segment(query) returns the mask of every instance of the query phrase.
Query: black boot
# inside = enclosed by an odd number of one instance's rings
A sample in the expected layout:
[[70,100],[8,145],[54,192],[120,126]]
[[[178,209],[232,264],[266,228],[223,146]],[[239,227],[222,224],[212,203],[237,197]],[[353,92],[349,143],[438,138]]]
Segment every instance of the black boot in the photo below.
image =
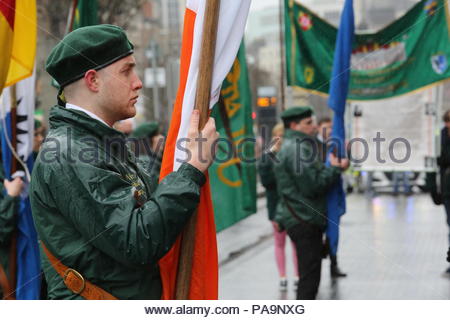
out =
[[337,257],[335,256],[330,255],[331,264],[330,267],[330,274],[332,278],[345,277],[347,276],[347,274],[342,272],[339,268],[337,264]]

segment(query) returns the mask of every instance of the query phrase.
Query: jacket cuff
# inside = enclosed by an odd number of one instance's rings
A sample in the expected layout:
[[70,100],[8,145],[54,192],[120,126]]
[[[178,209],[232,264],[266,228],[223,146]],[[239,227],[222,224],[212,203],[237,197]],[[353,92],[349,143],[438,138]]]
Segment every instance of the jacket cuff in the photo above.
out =
[[204,174],[199,170],[193,166],[188,163],[183,163],[178,170],[179,173],[185,177],[189,178],[201,187],[206,183],[206,178]]
[[6,203],[12,203],[10,202],[14,203],[18,202],[20,198],[18,197],[20,196],[15,197],[12,197],[5,192],[3,200]]

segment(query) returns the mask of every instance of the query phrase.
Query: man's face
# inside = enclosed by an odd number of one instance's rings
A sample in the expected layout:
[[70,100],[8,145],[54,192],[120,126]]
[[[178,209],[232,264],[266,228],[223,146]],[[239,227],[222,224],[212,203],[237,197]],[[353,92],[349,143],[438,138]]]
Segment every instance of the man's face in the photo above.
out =
[[312,136],[315,134],[316,130],[316,126],[312,117],[308,117],[301,120],[297,123],[296,124],[291,126],[291,129],[304,133],[308,135]]
[[325,141],[329,139],[331,134],[332,128],[332,122],[330,121],[326,122],[324,122],[319,125],[319,135],[321,135]]
[[142,87],[142,83],[137,74],[135,68],[136,63],[133,54],[122,59],[99,71],[98,73],[101,85],[99,90],[101,103],[100,103],[104,111],[109,115],[113,115],[115,121],[121,120],[134,117],[136,113],[135,105],[138,98],[139,91]]

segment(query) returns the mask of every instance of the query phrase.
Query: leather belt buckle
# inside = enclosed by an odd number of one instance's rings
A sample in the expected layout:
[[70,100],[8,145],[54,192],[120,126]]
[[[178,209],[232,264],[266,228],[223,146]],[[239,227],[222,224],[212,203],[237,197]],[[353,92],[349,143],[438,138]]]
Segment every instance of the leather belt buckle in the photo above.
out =
[[[82,275],[77,271],[71,268],[69,268],[65,271],[63,279],[68,288],[72,290],[75,294],[79,294],[82,293],[85,288],[86,284],[86,282]],[[68,277],[69,277],[71,273],[73,276],[68,281]],[[81,283],[81,285],[78,284],[79,280]],[[74,286],[80,288],[74,288]]]

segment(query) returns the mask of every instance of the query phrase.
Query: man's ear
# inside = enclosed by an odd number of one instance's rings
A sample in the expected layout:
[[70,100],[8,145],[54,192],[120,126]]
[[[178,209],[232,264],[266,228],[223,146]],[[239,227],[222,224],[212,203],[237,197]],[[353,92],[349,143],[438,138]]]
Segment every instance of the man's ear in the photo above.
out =
[[292,130],[294,130],[296,125],[297,125],[297,122],[293,121],[292,120],[289,124],[289,128]]
[[96,70],[91,69],[86,72],[84,76],[84,81],[88,89],[94,92],[98,92],[99,90],[99,79],[98,74]]

